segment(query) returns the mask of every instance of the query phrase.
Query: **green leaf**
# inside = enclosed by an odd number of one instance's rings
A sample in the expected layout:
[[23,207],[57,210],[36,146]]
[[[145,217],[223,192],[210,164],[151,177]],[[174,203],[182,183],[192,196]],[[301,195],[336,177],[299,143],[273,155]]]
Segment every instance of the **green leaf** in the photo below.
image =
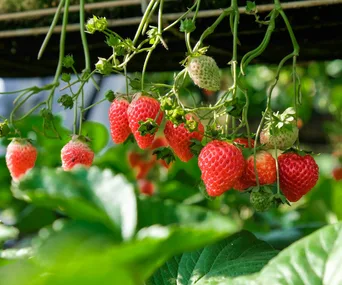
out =
[[196,251],[185,253],[182,256],[173,258],[157,271],[150,280],[150,285],[166,285],[173,284],[186,285],[199,284],[205,280],[209,280],[213,277],[218,278],[233,277],[258,272],[271,258],[275,256],[278,252],[265,242],[259,240],[252,234],[246,231],[243,231],[212,245],[206,247]]
[[342,276],[340,272],[340,265],[342,261],[342,223],[327,226],[296,242],[281,252],[274,258],[258,273],[233,279],[229,278],[224,279],[216,278],[198,284],[223,285],[249,285],[254,284],[258,285],[269,284],[272,279],[272,285],[293,284],[299,285],[314,284],[322,284],[337,285],[342,284]]
[[100,152],[107,144],[109,139],[109,134],[107,128],[102,124],[96,122],[92,122],[88,121],[82,124],[82,134],[90,138],[91,140],[91,146],[92,150],[96,153]]
[[40,170],[36,169],[32,170],[19,184],[13,186],[12,191],[19,198],[31,201],[37,205],[52,208],[58,208],[73,218],[92,221],[99,221],[112,228],[114,231],[119,232],[122,237],[126,239],[131,237],[135,231],[136,221],[136,202],[133,187],[120,175],[115,176],[108,170],[102,171],[95,167],[88,169],[79,168],[71,172],[66,172],[59,169],[44,169]]
[[1,224],[0,225],[0,242],[7,241],[5,240],[12,239],[16,239],[19,234],[19,230],[14,227],[8,226]]

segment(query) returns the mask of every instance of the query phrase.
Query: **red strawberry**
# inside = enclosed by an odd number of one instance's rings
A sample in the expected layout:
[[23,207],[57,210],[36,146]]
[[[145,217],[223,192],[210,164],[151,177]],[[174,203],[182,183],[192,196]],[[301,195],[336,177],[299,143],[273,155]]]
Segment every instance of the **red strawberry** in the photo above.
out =
[[136,167],[138,171],[136,177],[138,179],[142,179],[146,177],[151,169],[156,163],[156,159],[154,156],[152,159],[148,161],[143,161],[145,160],[140,161],[137,167]]
[[191,143],[191,139],[196,139],[200,141],[202,140],[204,132],[204,128],[202,124],[196,116],[192,114],[188,114],[185,116],[186,120],[194,120],[198,122],[197,130],[191,132],[186,128],[184,123],[179,124],[181,125],[175,126],[171,121],[167,121],[164,131],[165,136],[171,147],[175,153],[182,161],[186,162],[190,160],[193,156],[190,147]]
[[145,179],[141,179],[139,180],[138,181],[138,189],[141,194],[146,194],[144,195],[152,196],[154,192],[154,184],[150,181]]
[[11,141],[7,148],[6,157],[6,163],[11,175],[13,180],[17,181],[29,170],[34,167],[37,156],[37,151],[35,147],[31,144],[29,140],[25,139],[16,138]]
[[88,167],[90,167],[93,161],[94,156],[94,152],[90,149],[87,143],[82,137],[78,136],[75,136],[62,148],[61,153],[62,167],[65,171],[70,170],[79,164]]
[[287,199],[292,202],[298,201],[301,197],[311,190],[316,184],[318,179],[319,174],[319,170],[318,166],[312,156],[309,155],[301,156],[295,153],[285,153],[278,157],[279,172],[280,184],[280,188]]
[[128,121],[127,110],[129,106],[129,104],[127,100],[123,99],[115,99],[112,103],[109,109],[109,114],[108,112],[109,117],[110,129],[111,135],[113,142],[117,144],[122,143],[125,141],[131,132]]
[[332,173],[333,177],[336,181],[342,180],[342,167],[338,167],[334,169]]
[[[249,148],[248,143],[248,139],[246,138],[241,138],[243,137],[234,139],[234,142],[238,144],[242,145],[247,148]],[[251,148],[254,148],[254,143],[256,142],[252,139],[250,139],[251,143]]]
[[199,167],[202,173],[202,178],[209,196],[218,196],[232,188],[235,183],[242,175],[245,165],[244,158],[239,148],[230,143],[222,141],[214,140],[209,143],[201,150],[198,161]]
[[138,166],[138,163],[139,165],[141,159],[141,155],[139,153],[135,152],[129,152],[128,155],[128,159],[129,165],[133,168],[137,166]]
[[234,189],[239,191],[243,191],[249,188],[250,187],[255,186],[256,183],[253,182],[249,180],[248,179],[244,171],[241,177],[234,183],[233,187]]
[[[276,172],[276,162],[272,155],[266,151],[261,151],[257,153],[256,154],[256,167],[258,175],[260,185],[273,184],[276,180],[277,177]],[[246,170],[245,175],[247,180],[251,181],[256,184],[256,179],[254,165],[254,155],[252,155],[247,159],[246,164]]]
[[138,146],[142,149],[146,149],[151,146],[154,139],[154,134],[147,134],[143,136],[140,133],[139,129],[140,125],[139,122],[146,122],[147,119],[151,119],[156,121],[157,125],[160,125],[164,114],[160,110],[160,106],[159,102],[155,99],[150,97],[138,95],[132,102],[129,106],[128,110],[127,110],[129,125],[137,142]]

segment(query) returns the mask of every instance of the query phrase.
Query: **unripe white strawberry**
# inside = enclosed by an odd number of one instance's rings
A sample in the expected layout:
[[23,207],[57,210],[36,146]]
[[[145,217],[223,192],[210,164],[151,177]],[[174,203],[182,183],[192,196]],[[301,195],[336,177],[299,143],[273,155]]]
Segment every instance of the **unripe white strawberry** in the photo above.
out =
[[189,75],[195,84],[201,88],[211,91],[216,91],[220,89],[220,81],[221,77],[220,75],[220,71],[214,59],[208,56],[202,55],[198,57],[191,57],[188,62],[187,69]]

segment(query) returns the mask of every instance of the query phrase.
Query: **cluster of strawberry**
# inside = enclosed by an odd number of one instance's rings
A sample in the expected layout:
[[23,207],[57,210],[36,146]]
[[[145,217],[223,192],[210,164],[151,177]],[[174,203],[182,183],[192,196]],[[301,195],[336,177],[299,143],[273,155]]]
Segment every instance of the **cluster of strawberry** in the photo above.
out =
[[[18,181],[27,171],[34,167],[37,157],[37,149],[34,147],[29,139],[18,138],[14,138],[8,146],[6,153],[6,163],[9,170],[12,178],[14,181]],[[73,169],[77,165],[82,165],[86,167],[90,167],[93,161],[94,153],[88,145],[87,138],[80,136],[74,135],[70,141],[62,148],[61,152],[62,168],[66,171]]]
[[[242,191],[251,189],[255,186],[271,185],[277,182],[277,163],[270,150],[276,148],[278,152],[279,183],[280,188],[287,199],[292,202],[297,201],[315,186],[318,179],[318,166],[310,154],[301,155],[293,150],[282,152],[292,147],[298,136],[298,128],[295,123],[293,110],[289,109],[281,114],[271,114],[261,133],[260,139],[261,145],[254,156],[251,150],[245,160],[243,153],[247,153],[246,149],[254,147],[254,141],[241,138],[236,139],[232,142],[221,140],[211,140],[199,153],[198,165],[202,173],[202,178],[209,196],[218,196],[231,189]],[[114,142],[121,143],[125,141],[132,132],[138,145],[142,149],[149,149],[153,145],[154,135],[161,123],[163,114],[159,103],[156,99],[137,93],[131,103],[124,99],[114,99],[109,111],[111,134]],[[195,114],[185,114],[185,121],[177,125],[169,117],[165,123],[164,134],[170,147],[180,160],[187,162],[194,156],[191,148],[192,140],[202,141],[204,134],[204,126]],[[188,122],[196,123],[196,128],[190,131]],[[270,201],[277,196],[267,195]],[[272,124],[269,122],[277,122]]]

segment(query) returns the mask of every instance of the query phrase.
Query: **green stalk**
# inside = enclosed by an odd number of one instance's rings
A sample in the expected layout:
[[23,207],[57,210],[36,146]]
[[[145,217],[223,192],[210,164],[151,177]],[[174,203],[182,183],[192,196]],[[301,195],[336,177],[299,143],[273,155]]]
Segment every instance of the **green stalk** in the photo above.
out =
[[40,49],[37,58],[39,60],[41,58],[52,35],[55,27],[59,18],[62,8],[64,4],[65,0],[60,0],[60,1],[55,14],[52,22]]
[[79,13],[80,21],[80,31],[83,49],[84,53],[85,61],[85,71],[87,72],[91,70],[91,67],[90,58],[88,45],[85,30],[85,20],[84,3],[85,1],[84,0],[80,0],[80,9]]
[[149,17],[151,10],[154,4],[157,0],[152,0],[149,4],[143,16],[139,26],[136,32],[135,36],[133,40],[134,47],[137,42],[144,26]]
[[69,0],[65,0],[64,11],[62,27],[60,39],[59,54],[59,58],[57,67],[53,83],[57,85],[51,90],[51,91],[49,96],[47,100],[48,104],[48,109],[52,111],[52,107],[54,92],[59,82],[59,77],[61,73],[62,69],[62,64],[64,57],[65,50],[65,46],[66,30],[68,22],[68,13],[70,1]]
[[223,10],[221,14],[214,23],[203,32],[199,40],[195,46],[194,48],[194,52],[196,52],[201,46],[205,38],[206,38],[215,31],[216,28],[224,18],[228,15],[233,12],[233,9],[230,7],[224,10]]

